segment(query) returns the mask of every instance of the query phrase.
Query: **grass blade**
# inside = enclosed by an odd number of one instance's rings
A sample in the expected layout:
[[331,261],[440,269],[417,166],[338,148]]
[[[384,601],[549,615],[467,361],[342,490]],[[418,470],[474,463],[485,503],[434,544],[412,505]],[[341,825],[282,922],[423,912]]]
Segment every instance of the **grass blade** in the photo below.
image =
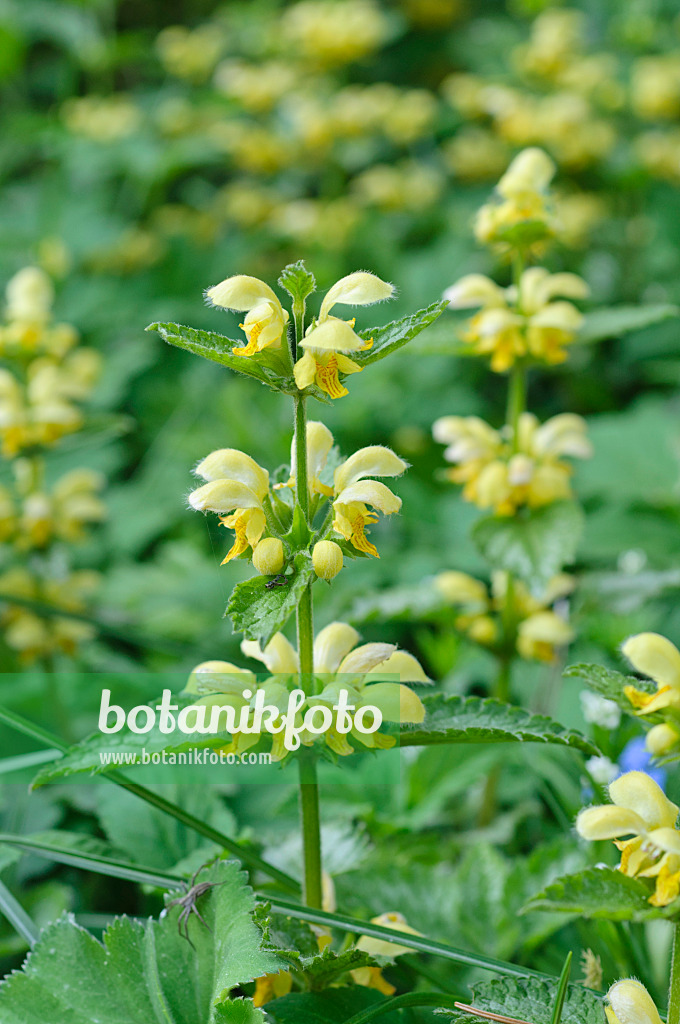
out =
[[0,881],[0,911],[31,948],[38,939],[38,929],[23,908],[4,884]]
[[569,951],[565,960],[559,981],[551,1018],[551,1024],[560,1024],[565,999],[570,975],[572,958],[572,952]]

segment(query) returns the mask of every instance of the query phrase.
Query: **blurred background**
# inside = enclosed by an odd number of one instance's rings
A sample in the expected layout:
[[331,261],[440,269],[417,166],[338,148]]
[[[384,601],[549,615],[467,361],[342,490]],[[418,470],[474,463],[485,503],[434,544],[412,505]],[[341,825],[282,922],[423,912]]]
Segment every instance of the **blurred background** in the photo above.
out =
[[[202,659],[239,659],[238,643],[222,613],[234,582],[251,574],[249,562],[218,567],[228,547],[226,533],[185,506],[194,463],[217,447],[239,447],[273,470],[289,458],[291,411],[285,398],[166,345],[143,329],[151,321],[175,321],[238,336],[238,317],[203,306],[202,290],[237,272],[275,281],[284,264],[304,257],[323,290],[352,269],[368,269],[395,283],[398,294],[387,315],[396,317],[433,301],[462,274],[480,270],[508,283],[509,269],[473,241],[472,218],[513,156],[528,144],[542,146],[554,160],[562,236],[546,263],[584,275],[592,290],[591,305],[680,302],[680,21],[674,0],[594,0],[566,5],[540,0],[305,0],[295,3],[131,0],[2,0],[0,7],[0,86],[3,130],[0,139],[0,281],[29,265],[43,269],[55,285],[55,320],[73,325],[86,346],[100,352],[101,370],[83,428],[51,451],[47,471],[53,480],[77,466],[104,474],[106,514],[86,540],[48,557],[99,574],[93,591],[75,607],[82,629],[70,645],[33,647],[19,628],[3,638],[3,671],[75,665],[82,670],[189,670]],[[596,455],[576,470],[575,488],[588,513],[571,615],[579,635],[568,659],[617,663],[621,639],[644,628],[680,637],[680,493],[678,489],[680,349],[673,319],[617,340],[573,347],[567,364],[532,376],[528,404],[541,418],[568,410],[587,417]],[[445,313],[437,324],[396,356],[349,380],[350,397],[318,410],[346,454],[365,444],[388,444],[413,465],[399,484],[403,513],[375,526],[381,560],[358,560],[318,595],[319,623],[350,613],[366,637],[396,640],[416,653],[448,692],[486,692],[493,660],[448,628],[402,609],[396,623],[356,608],[356,595],[418,582],[445,568],[485,574],[467,533],[478,514],[441,475],[442,453],[431,437],[431,422],[441,414],[482,415],[497,427],[503,422],[506,381],[457,351],[454,313]],[[527,703],[583,728],[576,681],[563,690],[556,665],[531,663],[515,684]],[[435,822],[460,792],[450,780],[417,820]],[[91,714],[86,694],[64,694],[70,717]],[[37,690],[14,694],[15,707],[40,714]],[[2,573],[16,564],[16,547],[4,544]],[[411,799],[416,805],[427,788],[423,765]],[[386,314],[382,308],[360,312],[361,328]],[[436,777],[442,755],[430,750],[425,756]],[[15,622],[16,607],[4,604],[3,624]],[[615,758],[631,737],[623,725]],[[111,809],[119,828],[126,808]],[[61,820],[50,802],[46,820]]]

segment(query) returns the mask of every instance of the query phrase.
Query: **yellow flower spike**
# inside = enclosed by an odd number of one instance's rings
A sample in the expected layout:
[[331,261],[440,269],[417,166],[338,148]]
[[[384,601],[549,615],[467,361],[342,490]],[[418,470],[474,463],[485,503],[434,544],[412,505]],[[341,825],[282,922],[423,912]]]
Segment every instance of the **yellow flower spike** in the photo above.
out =
[[333,503],[335,515],[332,527],[357,549],[378,558],[378,552],[373,544],[369,542],[365,535],[366,526],[377,521],[377,515],[369,510],[368,505],[386,515],[395,514],[401,507],[401,499],[394,495],[385,485],[373,480],[361,480],[342,490]]
[[355,646],[359,639],[359,633],[350,625],[340,622],[332,622],[318,633],[314,642],[314,661],[315,671],[322,673],[333,673],[337,672],[341,662]]
[[370,305],[387,300],[394,295],[394,286],[373,274],[366,272],[355,272],[340,279],[329,289],[324,298],[320,309],[319,322],[326,320],[333,306],[338,303],[348,305]]
[[651,678],[657,684],[657,695],[650,695],[631,686],[625,688],[625,694],[642,715],[668,707],[680,707],[680,651],[666,638],[656,633],[642,633],[629,638],[622,646],[622,652],[630,662],[635,670]]
[[256,641],[244,640],[241,644],[241,649],[246,656],[256,659],[264,663],[268,671],[273,674],[296,674],[299,670],[299,665],[297,653],[291,644],[283,634],[276,632],[263,651]]
[[606,997],[608,1004],[605,1009],[609,1024],[662,1024],[658,1011],[651,997],[644,986],[636,980],[626,979],[615,983],[609,990]]
[[399,476],[408,468],[408,464],[388,448],[376,445],[363,448],[356,452],[336,468],[334,475],[334,492],[336,496],[360,480],[370,477]]
[[448,602],[455,605],[464,605],[471,604],[486,607],[488,603],[488,594],[486,584],[462,572],[456,571],[446,571],[437,575],[433,581],[434,587],[444,598]]
[[343,567],[343,553],[338,544],[332,541],[325,540],[317,542],[314,546],[312,553],[312,559],[314,571],[318,577],[329,582],[336,577]]
[[214,306],[247,313],[241,326],[246,335],[247,345],[233,350],[233,354],[249,357],[269,347],[279,348],[289,319],[289,315],[272,289],[264,282],[256,278],[244,275],[237,275],[226,279],[219,284],[206,290],[204,294],[207,302]]
[[32,323],[44,323],[49,320],[54,299],[54,289],[48,275],[42,270],[36,267],[25,267],[12,277],[6,286],[6,297],[7,303],[6,314],[8,319]]
[[258,543],[253,552],[252,563],[257,572],[263,575],[277,575],[282,571],[285,558],[283,544],[279,538],[264,538]]

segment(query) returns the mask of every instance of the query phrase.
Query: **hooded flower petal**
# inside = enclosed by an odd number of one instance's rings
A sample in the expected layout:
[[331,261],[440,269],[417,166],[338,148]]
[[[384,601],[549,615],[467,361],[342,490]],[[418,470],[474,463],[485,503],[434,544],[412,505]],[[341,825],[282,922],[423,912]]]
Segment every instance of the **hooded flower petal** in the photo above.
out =
[[367,643],[353,650],[343,658],[338,668],[338,673],[363,674],[368,672],[385,661],[397,650],[396,645],[383,643]]
[[301,343],[302,348],[313,349],[320,351],[347,352],[361,351],[367,348],[367,342],[356,333],[348,322],[332,317],[319,324],[310,331]]
[[269,473],[255,462],[251,457],[241,451],[234,449],[220,449],[214,451],[199,463],[195,471],[197,475],[210,482],[220,479],[230,479],[238,481],[246,485],[262,499],[267,494],[269,486]]
[[198,511],[213,511],[221,515],[239,509],[260,509],[262,504],[261,500],[251,488],[237,480],[218,479],[205,484],[192,492],[188,499],[191,506]]
[[354,503],[365,503],[387,515],[395,514],[400,510],[402,502],[386,485],[374,480],[361,480],[348,486],[338,494],[334,506],[347,505]]
[[264,663],[268,671],[274,674],[292,674],[299,671],[299,665],[297,652],[283,634],[276,632],[263,651],[256,641],[244,640],[241,645],[241,649],[246,656],[254,658]]
[[380,476],[399,476],[408,468],[408,464],[388,448],[376,445],[363,448],[353,454],[335,470],[334,479],[334,491],[337,496],[347,487],[366,477]]
[[505,291],[493,282],[489,277],[479,274],[469,274],[462,278],[443,293],[443,297],[449,301],[449,308],[456,309],[474,308],[481,306],[502,306],[506,304]]
[[680,690],[680,652],[667,638],[655,633],[643,633],[631,637],[623,644],[622,651],[635,670],[655,681],[659,687],[670,687],[675,690]]
[[425,717],[425,709],[419,697],[409,687],[393,682],[373,683],[364,687],[361,694],[363,705],[370,705],[375,707],[381,712],[384,721],[404,723],[421,723]]
[[278,298],[271,288],[264,282],[254,277],[243,275],[237,275],[225,279],[217,285],[207,289],[204,294],[206,299],[211,305],[241,312],[251,310],[260,303],[269,301],[280,304]]
[[621,776],[609,786],[609,795],[614,804],[634,811],[646,824],[648,830],[663,827],[674,827],[678,814],[678,807],[667,798],[658,784],[648,774],[638,771],[632,771]]
[[661,1019],[657,1009],[651,997],[644,986],[636,980],[629,979],[616,982],[609,990],[606,997],[609,1003],[606,1009],[610,1024],[661,1024]]
[[315,671],[322,673],[336,673],[342,660],[354,647],[359,639],[359,633],[348,624],[340,622],[333,622],[320,631],[315,638],[314,647],[314,663]]
[[325,320],[333,306],[337,303],[349,305],[370,305],[391,298],[394,293],[394,287],[371,273],[365,272],[356,272],[339,279],[327,292],[322,303],[319,317],[320,321]]
[[619,807],[605,805],[585,809],[580,812],[576,821],[576,828],[579,834],[586,840],[595,841],[618,838],[627,835],[639,835],[645,831],[645,822],[638,814],[631,810]]

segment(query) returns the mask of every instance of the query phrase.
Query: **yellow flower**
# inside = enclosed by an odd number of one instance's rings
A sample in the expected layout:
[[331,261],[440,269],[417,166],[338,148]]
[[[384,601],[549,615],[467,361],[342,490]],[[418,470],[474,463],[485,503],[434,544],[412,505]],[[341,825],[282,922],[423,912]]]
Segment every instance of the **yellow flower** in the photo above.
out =
[[622,836],[633,835],[631,839],[615,842],[622,855],[619,870],[630,877],[651,878],[656,879],[655,890],[649,901],[653,906],[666,906],[680,894],[680,833],[675,827],[679,808],[669,800],[655,781],[643,772],[633,771],[619,777],[608,787],[612,805],[588,808],[580,812],[575,826],[582,837],[592,841],[608,839],[620,840]]
[[222,565],[240,555],[250,547],[255,550],[265,530],[266,520],[263,503],[269,492],[269,474],[248,455],[236,449],[221,449],[213,452],[198,464],[194,472],[208,482],[189,494],[189,504],[198,511],[212,511],[220,515],[222,524],[235,531],[235,542],[223,560]]
[[[372,956],[393,958],[411,952],[411,948],[398,943],[363,935],[358,940],[355,948],[367,953]],[[381,969],[374,967],[366,967],[353,970],[351,974],[354,981],[363,986],[376,989],[387,996],[394,994],[395,988],[382,977]],[[396,932],[418,936],[422,934],[409,926],[404,916],[398,912],[388,912],[371,919],[371,923],[392,929]]]
[[104,484],[104,478],[95,471],[83,468],[70,471],[58,480],[50,493],[32,490],[32,472],[25,488],[23,480],[25,466],[22,459],[15,468],[19,490],[24,491],[17,540],[17,547],[24,549],[45,547],[54,537],[74,544],[85,538],[85,525],[103,521],[106,516],[106,507],[98,495]]
[[6,314],[8,319],[36,324],[44,324],[51,318],[51,309],[54,298],[54,289],[48,275],[42,270],[35,267],[25,267],[11,278],[6,287],[6,297],[7,303]]
[[372,475],[381,476],[398,476],[406,470],[407,464],[387,448],[380,446],[370,446],[357,451],[334,471],[334,513],[333,528],[358,550],[379,558],[378,550],[365,536],[365,527],[377,521],[376,509],[386,515],[395,514],[401,507],[401,500],[385,485],[375,480],[366,478]]
[[247,344],[240,348],[233,349],[233,354],[249,357],[267,348],[279,349],[289,319],[289,315],[272,289],[264,282],[256,278],[243,275],[238,275],[226,279],[205,291],[205,298],[213,306],[241,312],[248,312],[241,326],[246,335]]
[[73,656],[80,644],[93,638],[96,632],[90,624],[77,619],[55,616],[41,618],[37,613],[11,603],[11,595],[33,601],[42,601],[68,612],[83,613],[91,609],[92,597],[99,584],[99,575],[94,572],[82,570],[59,577],[42,578],[35,575],[27,568],[17,566],[0,575],[0,592],[3,596],[0,618],[5,642],[25,664],[31,664],[37,659],[60,651]]
[[363,351],[371,347],[372,341],[366,341],[353,331],[355,320],[347,322],[330,315],[330,311],[336,303],[351,305],[370,305],[390,298],[394,291],[393,286],[370,273],[356,272],[337,281],[329,290],[323,300],[318,319],[311,324],[301,345],[306,351],[293,368],[298,389],[302,390],[314,383],[332,398],[339,398],[349,393],[340,381],[339,373],[348,374],[362,371],[362,367],[345,354],[349,352]]
[[497,198],[479,210],[475,224],[475,233],[478,241],[489,244],[500,244],[526,248],[551,236],[554,230],[548,187],[555,172],[555,165],[543,150],[536,148],[529,148],[522,151],[513,161],[496,186]]
[[337,0],[333,4],[316,0],[302,0],[285,11],[282,21],[282,30],[290,45],[305,57],[323,66],[341,65],[365,56],[374,51],[387,37],[389,24],[379,6],[372,0]]
[[526,357],[552,365],[566,360],[565,347],[572,342],[583,321],[582,315],[572,303],[563,300],[555,301],[556,297],[585,298],[589,288],[579,276],[569,273],[550,274],[545,268],[531,267],[522,274],[519,287],[501,288],[484,275],[472,274],[464,277],[443,294],[452,309],[483,307],[469,322],[461,340],[472,347],[476,354],[491,356],[491,370],[503,373],[513,366],[516,360]]
[[631,979],[624,979],[611,986],[606,996],[607,1004],[604,1009],[609,1024],[662,1024],[658,1011],[651,997],[645,987],[638,981]]
[[521,506],[537,508],[571,496],[571,470],[561,457],[588,458],[593,452],[585,433],[587,424],[575,414],[560,414],[541,425],[533,414],[525,413],[519,418],[517,443],[507,429],[498,432],[478,417],[445,416],[436,421],[433,426],[434,440],[447,445],[444,457],[456,467],[446,473],[451,482],[463,485],[463,497],[481,508],[493,508],[498,515],[512,515]]
[[625,694],[640,714],[647,714],[667,708],[680,708],[680,653],[670,641],[661,635],[653,633],[643,633],[631,637],[623,644],[622,651],[635,670],[650,678],[656,683],[657,691],[655,695],[647,693],[629,685],[625,689]]

